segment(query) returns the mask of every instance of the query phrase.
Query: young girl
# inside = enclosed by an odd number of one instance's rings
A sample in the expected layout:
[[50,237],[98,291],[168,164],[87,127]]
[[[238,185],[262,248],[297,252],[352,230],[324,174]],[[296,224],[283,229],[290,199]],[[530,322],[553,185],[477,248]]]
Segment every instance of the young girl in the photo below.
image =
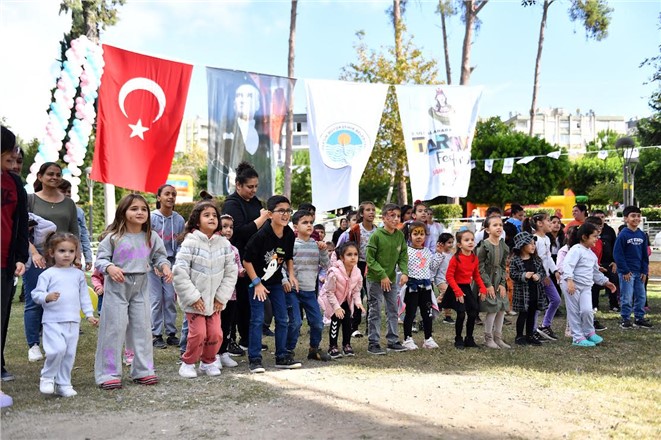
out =
[[[448,287],[446,276],[447,269],[451,258],[452,258],[452,249],[454,246],[454,236],[449,233],[442,233],[439,237],[436,246],[436,252],[433,257],[431,265],[432,279],[433,284],[437,287],[439,294],[437,301],[440,303]],[[454,324],[454,321],[451,316],[451,309],[447,308],[443,310],[444,314],[443,323],[450,324]]]
[[95,362],[95,379],[100,388],[108,390],[122,387],[121,378],[122,374],[121,357],[124,341],[135,353],[130,375],[137,384],[152,385],[158,383],[158,377],[154,374],[153,353],[151,338],[150,307],[147,275],[154,266],[162,272],[167,282],[171,282],[172,276],[170,266],[162,239],[151,231],[149,207],[143,196],[136,194],[129,194],[119,202],[113,223],[107,228],[108,234],[99,245],[96,263],[96,268],[105,274],[103,314],[99,331]]
[[[231,297],[227,302],[225,308],[221,313],[222,342],[217,357],[221,367],[235,367],[239,364],[231,358],[228,348],[230,341],[229,337],[231,329],[235,322],[236,316],[236,289],[233,287]],[[221,226],[220,234],[229,240],[233,237],[233,218],[228,213],[220,216]],[[245,270],[243,267],[238,249],[230,243],[238,273],[238,277],[245,277]]]
[[594,283],[605,286],[613,292],[617,289],[604,274],[600,273],[596,255],[591,249],[599,239],[599,228],[593,224],[587,222],[579,227],[576,234],[581,243],[572,246],[563,261],[563,270],[561,286],[565,299],[567,310],[567,318],[571,331],[574,346],[587,347],[592,347],[603,342],[603,338],[596,334],[593,321],[592,298],[592,287]]
[[404,335],[405,339],[402,345],[409,350],[419,349],[412,338],[412,327],[418,307],[422,318],[425,338],[423,348],[433,349],[438,347],[432,336],[432,299],[431,270],[432,252],[424,245],[427,237],[427,229],[425,224],[414,220],[409,226],[409,239],[411,243],[408,247],[408,260],[409,278],[406,284],[404,300],[406,311],[404,322]]
[[63,397],[72,397],[78,394],[71,385],[71,374],[74,364],[80,328],[80,310],[82,309],[89,323],[96,326],[99,320],[94,316],[84,272],[73,266],[74,261],[79,251],[79,240],[71,233],[54,233],[47,240],[44,248],[48,263],[52,266],[40,275],[36,286],[31,293],[32,299],[43,307],[42,325],[43,343],[46,356],[46,360],[41,371],[40,392],[44,394],[57,394]]
[[555,341],[558,339],[551,327],[554,317],[560,305],[560,297],[557,289],[549,276],[552,276],[558,282],[560,278],[560,274],[557,270],[556,264],[552,257],[550,240],[546,235],[551,232],[552,225],[548,214],[544,212],[534,214],[531,218],[525,218],[523,226],[524,230],[530,228],[534,230],[537,254],[541,259],[546,276],[543,281],[543,288],[548,301],[548,307],[545,313],[542,325],[535,330],[539,336],[550,341]]
[[505,314],[509,307],[506,282],[506,266],[509,253],[509,249],[501,237],[503,229],[503,222],[499,216],[486,217],[485,224],[485,230],[487,237],[478,248],[477,255],[479,262],[480,274],[487,289],[486,295],[481,295],[480,310],[486,313],[484,332],[485,346],[493,349],[512,348],[502,340],[502,330]]
[[[479,308],[477,295],[473,293],[470,283],[474,281],[478,284],[480,294],[484,294],[487,290],[480,276],[477,257],[473,252],[474,246],[474,234],[468,230],[463,230],[456,233],[457,252],[450,260],[446,276],[447,283],[452,292],[446,292],[439,307],[455,309],[457,315],[455,326],[455,348],[460,349],[467,347],[478,347],[473,338],[473,332]],[[467,314],[468,316],[466,323],[466,339],[462,338],[463,325]]]
[[[539,338],[534,332],[534,323],[537,310],[544,310],[546,306],[546,297],[543,293],[543,281],[547,276],[541,260],[536,253],[535,243],[533,235],[524,231],[514,236],[513,256],[510,261],[510,276],[514,283],[513,308],[518,314],[516,325],[516,345],[541,345]],[[524,338],[524,327],[526,334]]]
[[220,348],[223,336],[221,328],[220,313],[231,297],[236,283],[238,271],[233,250],[228,240],[217,232],[221,231],[220,213],[214,202],[202,201],[195,206],[186,225],[184,239],[174,265],[174,286],[178,293],[178,303],[185,312],[188,323],[187,345],[179,372],[180,376],[187,378],[198,377],[194,365],[200,360],[199,372],[213,377],[221,374],[219,367],[216,363],[216,355]]
[[[331,319],[329,334],[329,348],[328,353],[333,360],[343,356],[354,356],[354,352],[350,344],[352,333],[352,315],[355,308],[363,310],[360,294],[362,286],[362,276],[360,270],[357,266],[359,252],[357,243],[347,242],[335,248],[338,260],[334,262],[328,270],[326,281],[321,289],[320,294],[325,316]],[[342,353],[338,347],[338,336],[340,324],[342,325]]]
[[[176,324],[177,312],[175,294],[175,290],[172,284],[167,282],[159,271],[150,271],[149,276],[149,287],[151,306],[152,342],[155,348],[165,349],[169,345],[177,346],[180,342],[176,335],[177,331]],[[157,193],[156,210],[151,213],[151,220],[152,230],[163,240],[169,262],[173,265],[181,242],[178,237],[184,229],[185,220],[181,215],[174,211],[177,193],[173,185],[165,184],[158,188]],[[164,329],[168,338],[164,341],[163,334]]]
[[550,217],[551,225],[551,231],[547,235],[550,241],[551,245],[551,253],[553,260],[557,262],[557,255],[560,248],[564,245],[565,239],[565,235],[563,225],[560,217],[555,215]]

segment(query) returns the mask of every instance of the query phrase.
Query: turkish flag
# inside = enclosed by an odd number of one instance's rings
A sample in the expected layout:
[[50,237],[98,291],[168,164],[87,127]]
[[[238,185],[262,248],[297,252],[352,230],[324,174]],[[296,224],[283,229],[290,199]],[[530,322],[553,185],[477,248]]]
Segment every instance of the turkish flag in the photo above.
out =
[[99,91],[98,113],[96,139],[91,178],[95,180],[138,191],[153,192],[166,181],[170,170],[185,106],[193,66],[131,52],[103,44],[105,66]]

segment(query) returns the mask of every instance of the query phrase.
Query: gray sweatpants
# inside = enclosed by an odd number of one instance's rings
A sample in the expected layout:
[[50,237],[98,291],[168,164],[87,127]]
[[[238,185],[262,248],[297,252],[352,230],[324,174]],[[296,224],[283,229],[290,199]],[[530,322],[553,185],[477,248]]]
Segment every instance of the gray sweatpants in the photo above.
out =
[[149,297],[151,304],[151,331],[154,336],[162,335],[165,327],[166,335],[172,335],[176,334],[177,330],[176,326],[177,312],[174,285],[171,283],[166,283],[163,278],[158,276],[153,271],[148,274]]
[[576,290],[574,294],[570,295],[567,290],[567,285],[564,279],[561,283],[561,288],[565,301],[567,313],[567,320],[571,331],[573,342],[579,342],[595,334],[591,286],[581,286],[576,283]]
[[389,292],[384,292],[381,287],[380,282],[373,282],[367,281],[368,293],[368,341],[370,345],[376,344],[380,344],[381,318],[381,310],[384,299],[386,304],[387,333],[386,338],[389,345],[398,341],[398,327],[397,304],[397,289],[394,282]]
[[44,378],[54,379],[55,384],[62,386],[71,386],[71,375],[75,360],[77,346],[80,326],[78,322],[43,322],[43,345],[46,356],[45,362],[41,372],[41,377]]
[[101,316],[95,361],[95,380],[98,385],[113,379],[121,379],[122,373],[122,350],[125,340],[128,347],[132,348],[135,354],[131,369],[130,376],[134,379],[140,378],[154,374],[153,351],[151,336],[150,309],[147,274],[124,274],[125,279],[124,283],[116,283],[109,276],[105,276],[103,312]]

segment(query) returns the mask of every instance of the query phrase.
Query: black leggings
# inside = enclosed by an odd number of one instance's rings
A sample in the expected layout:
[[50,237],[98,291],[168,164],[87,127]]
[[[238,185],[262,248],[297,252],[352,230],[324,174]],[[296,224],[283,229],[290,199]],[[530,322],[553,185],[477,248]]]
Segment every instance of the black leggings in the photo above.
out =
[[344,317],[341,321],[335,314],[332,315],[329,333],[329,346],[332,347],[337,346],[340,323],[342,327],[342,346],[350,345],[352,330],[352,317],[348,303],[346,301],[342,303],[341,307],[344,311]]
[[457,302],[455,308],[457,315],[455,323],[455,329],[456,337],[461,338],[464,321],[466,318],[466,337],[473,337],[473,333],[477,316],[479,312],[479,306],[476,295],[473,292],[469,284],[461,284],[458,286],[462,289],[464,296],[463,295],[464,304]]
[[530,337],[533,335],[537,309],[537,304],[538,300],[537,295],[537,291],[535,291],[530,293],[527,311],[523,311],[519,312],[516,323],[516,337],[523,337],[524,328],[525,326],[526,336]]
[[[366,280],[366,273],[367,263],[362,261],[358,261],[357,265],[363,278],[363,282],[361,292],[361,301],[365,295],[366,296],[367,289]],[[352,320],[352,331],[358,330],[362,320],[362,312],[357,306],[354,310]],[[366,332],[367,335],[367,329]]]
[[428,339],[432,336],[432,315],[431,317],[432,293],[431,288],[427,289],[421,289],[416,292],[412,292],[408,289],[406,290],[404,301],[406,305],[406,312],[403,326],[405,338],[412,336],[412,326],[415,319],[416,312],[419,307],[422,318],[425,338]]
[[226,305],[225,309],[221,313],[221,320],[222,342],[218,352],[218,354],[222,354],[227,352],[228,345],[231,339],[230,338],[231,328],[235,323],[237,307],[236,306],[237,300],[229,300]]

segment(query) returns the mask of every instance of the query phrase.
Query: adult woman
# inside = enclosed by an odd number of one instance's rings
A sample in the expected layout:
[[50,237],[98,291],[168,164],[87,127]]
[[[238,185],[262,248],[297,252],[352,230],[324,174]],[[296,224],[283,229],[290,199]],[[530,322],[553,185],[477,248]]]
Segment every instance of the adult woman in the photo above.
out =
[[[46,162],[40,168],[37,174],[37,179],[34,184],[35,193],[28,196],[28,210],[33,213],[56,224],[57,232],[69,232],[79,238],[76,204],[69,198],[64,196],[59,189],[62,178],[62,168],[55,162]],[[39,347],[40,340],[39,335],[43,310],[41,306],[32,301],[31,291],[36,287],[39,275],[46,269],[46,263],[43,254],[43,250],[37,248],[31,244],[30,249],[32,264],[25,274],[23,280],[25,291],[25,300],[24,323],[26,338],[29,347],[28,360],[32,362],[43,359],[43,355]],[[80,253],[74,262],[80,265]]]
[[339,238],[348,228],[348,219],[346,218],[341,218],[339,228],[335,231],[334,232],[332,238],[333,243],[337,245],[337,242]]
[[[247,242],[268,219],[268,211],[262,207],[262,203],[256,196],[259,180],[258,174],[252,165],[246,162],[242,162],[236,167],[235,192],[227,197],[223,205],[222,214],[231,215],[234,221],[234,232],[231,242],[239,251],[242,260]],[[236,321],[240,339],[240,346],[248,347],[250,312],[250,304],[248,296],[248,288],[251,281],[246,277],[239,277],[236,286]],[[221,347],[221,352],[228,351],[232,354],[242,354],[242,350],[237,350],[238,347],[233,343],[228,349],[229,337]],[[233,312],[225,310],[229,313]]]

